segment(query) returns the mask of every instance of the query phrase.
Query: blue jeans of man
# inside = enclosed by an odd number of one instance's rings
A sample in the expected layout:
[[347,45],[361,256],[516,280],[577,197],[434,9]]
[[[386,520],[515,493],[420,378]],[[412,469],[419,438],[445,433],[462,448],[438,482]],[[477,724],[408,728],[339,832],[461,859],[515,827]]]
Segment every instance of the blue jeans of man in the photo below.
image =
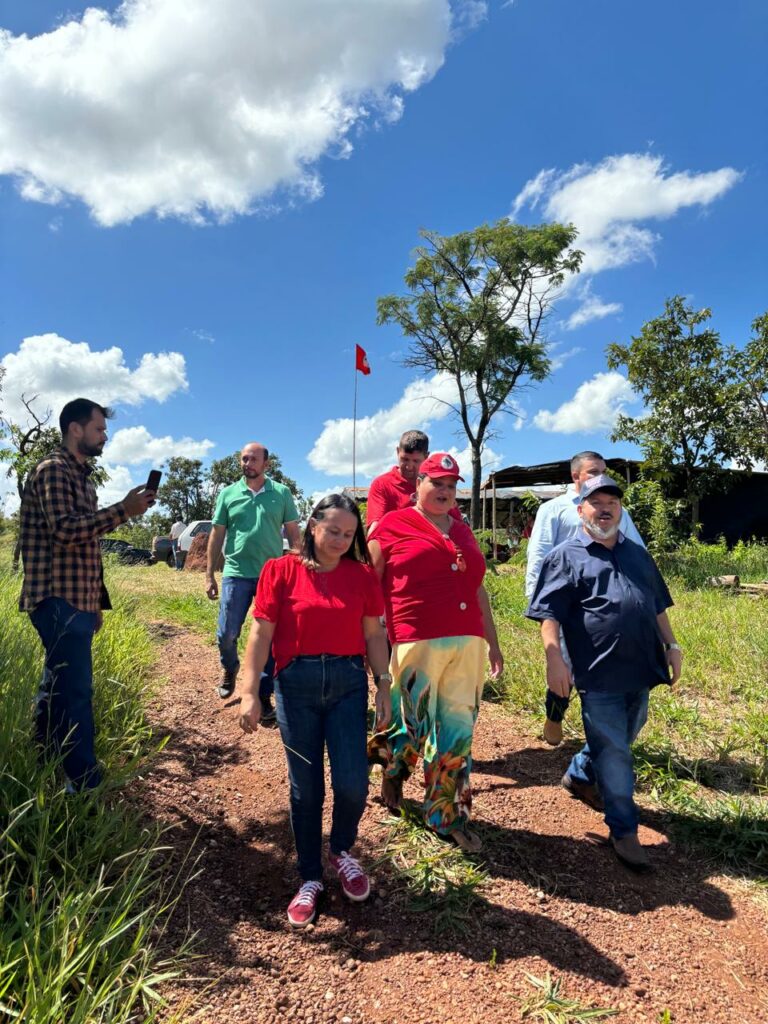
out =
[[635,779],[631,746],[647,720],[649,700],[649,688],[627,693],[591,691],[581,691],[582,718],[587,742],[583,749],[574,756],[568,770],[568,775],[577,780],[598,786],[605,805],[605,821],[614,837],[618,839],[637,832],[639,813],[633,798]]
[[[221,664],[225,671],[236,673],[240,666],[237,645],[244,622],[253,602],[258,580],[224,576],[221,582],[220,603],[217,636]],[[274,662],[271,654],[260,679],[259,696],[263,698],[271,696],[274,690]]]
[[324,748],[328,751],[334,800],[330,838],[330,850],[336,854],[350,850],[356,840],[358,825],[365,808],[368,788],[367,731],[368,684],[362,657],[322,656],[297,658],[279,672],[276,682],[276,714],[282,740],[285,746],[289,772],[291,822],[297,851],[299,871],[303,881],[322,880],[322,817],[325,789],[323,760]]
[[92,703],[92,642],[98,618],[95,613],[81,611],[62,599],[51,597],[39,603],[30,614],[30,618],[41,639],[45,652],[45,668],[37,703],[35,719],[35,739],[42,749],[62,757],[63,769],[76,790],[94,788],[102,781],[94,750],[95,732]]
[[182,556],[180,551],[178,538],[174,538],[171,542],[172,551],[174,559],[174,566],[176,571],[181,571],[183,568]]

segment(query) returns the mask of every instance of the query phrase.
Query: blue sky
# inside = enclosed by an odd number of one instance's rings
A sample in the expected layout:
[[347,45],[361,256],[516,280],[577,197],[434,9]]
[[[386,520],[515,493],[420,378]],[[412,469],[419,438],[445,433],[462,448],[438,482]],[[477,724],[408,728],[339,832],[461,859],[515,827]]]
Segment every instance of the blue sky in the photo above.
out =
[[579,226],[586,269],[559,300],[547,327],[556,369],[548,381],[521,397],[521,417],[503,417],[487,465],[549,461],[590,446],[618,455],[632,450],[606,440],[617,410],[638,410],[625,380],[605,368],[605,345],[628,339],[677,292],[714,311],[713,323],[727,342],[744,343],[752,319],[766,309],[766,60],[768,13],[762,0],[737,0],[728,7],[691,0],[637,4],[563,0],[465,0],[147,0],[85,12],[85,3],[28,0],[0,7],[0,342],[5,370],[3,409],[19,416],[19,394],[39,394],[38,407],[53,407],[80,393],[118,406],[106,459],[113,480],[102,497],[114,500],[168,454],[222,457],[252,439],[269,444],[308,494],[350,481],[353,344],[365,347],[374,372],[358,381],[358,483],[387,467],[397,435],[408,426],[426,426],[436,448],[463,450],[466,444],[435,398],[451,397],[448,382],[420,378],[399,363],[405,344],[395,329],[375,325],[376,297],[399,290],[421,227],[449,234],[512,214],[525,223],[561,218]]

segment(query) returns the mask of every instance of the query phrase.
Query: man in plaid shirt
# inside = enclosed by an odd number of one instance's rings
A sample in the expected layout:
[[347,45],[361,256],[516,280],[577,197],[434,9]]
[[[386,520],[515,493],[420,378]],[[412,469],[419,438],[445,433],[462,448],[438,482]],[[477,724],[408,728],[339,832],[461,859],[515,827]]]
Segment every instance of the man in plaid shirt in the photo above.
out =
[[59,418],[63,445],[41,461],[29,475],[20,511],[20,535],[24,574],[19,608],[28,612],[45,648],[45,670],[36,712],[36,739],[41,746],[61,754],[65,772],[74,790],[95,788],[102,779],[95,756],[92,702],[92,638],[102,624],[102,609],[111,607],[103,579],[99,538],[132,517],[144,513],[155,497],[143,487],[133,488],[121,502],[99,511],[88,459],[100,455],[107,440],[106,421],[112,411],[82,397],[65,405]]

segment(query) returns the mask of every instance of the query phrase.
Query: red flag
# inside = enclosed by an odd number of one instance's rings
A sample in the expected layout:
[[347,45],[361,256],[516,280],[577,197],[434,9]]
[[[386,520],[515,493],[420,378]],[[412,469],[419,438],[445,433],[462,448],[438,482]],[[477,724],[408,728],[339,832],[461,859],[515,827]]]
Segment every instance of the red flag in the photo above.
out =
[[356,344],[356,370],[360,372],[364,375],[369,375],[371,371],[366,352],[361,346]]

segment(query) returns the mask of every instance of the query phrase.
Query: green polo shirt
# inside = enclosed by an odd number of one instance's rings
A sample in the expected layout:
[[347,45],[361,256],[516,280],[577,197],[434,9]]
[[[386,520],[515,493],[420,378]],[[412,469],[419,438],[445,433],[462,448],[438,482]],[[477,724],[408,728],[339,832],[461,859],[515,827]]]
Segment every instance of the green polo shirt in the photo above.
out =
[[224,576],[251,579],[257,578],[267,560],[281,556],[283,551],[281,528],[285,523],[297,521],[299,517],[290,490],[286,486],[267,477],[262,491],[256,495],[248,488],[244,478],[222,490],[218,497],[212,523],[226,528]]

